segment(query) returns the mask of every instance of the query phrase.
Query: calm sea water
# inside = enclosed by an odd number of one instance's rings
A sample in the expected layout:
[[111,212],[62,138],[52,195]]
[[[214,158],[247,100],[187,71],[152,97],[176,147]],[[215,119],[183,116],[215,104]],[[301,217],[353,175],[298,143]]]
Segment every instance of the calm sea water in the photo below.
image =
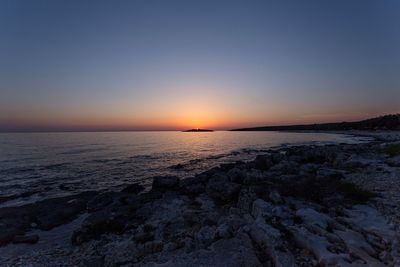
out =
[[[317,133],[250,132],[229,132],[222,131],[207,133],[159,132],[118,132],[96,133],[20,133],[0,134],[0,206],[7,206],[18,205],[46,198],[66,195],[88,190],[101,190],[115,189],[134,182],[140,182],[146,185],[151,184],[151,176],[172,174],[182,177],[187,177],[222,163],[251,159],[264,150],[281,145],[313,143],[352,143],[362,141],[356,138],[344,135]],[[5,201],[5,197],[12,196],[12,200]],[[180,168],[173,168],[179,164]]]

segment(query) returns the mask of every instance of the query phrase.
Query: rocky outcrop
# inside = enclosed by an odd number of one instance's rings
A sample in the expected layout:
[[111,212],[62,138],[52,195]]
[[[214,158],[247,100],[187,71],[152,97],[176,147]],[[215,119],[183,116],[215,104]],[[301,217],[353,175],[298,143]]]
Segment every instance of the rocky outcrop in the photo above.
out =
[[[154,177],[151,191],[142,191],[141,187],[134,185],[120,192],[103,192],[74,201],[70,199],[65,202],[80,208],[71,208],[75,213],[82,212],[81,202],[88,215],[72,235],[73,251],[64,258],[68,266],[252,266],[393,266],[400,263],[398,229],[383,216],[374,204],[378,194],[362,189],[348,180],[368,167],[368,172],[380,172],[380,168],[398,168],[387,164],[387,155],[371,156],[379,144],[314,147],[310,146],[290,147],[270,151],[250,162],[225,165],[180,181],[177,177]],[[18,236],[15,242],[29,242],[32,238]],[[33,220],[25,220],[22,229],[26,229]],[[43,222],[36,218],[39,227],[45,228]],[[48,260],[51,266],[56,257]],[[59,220],[49,220],[56,224]],[[13,237],[24,232],[16,232]],[[11,259],[7,264],[13,264]]]

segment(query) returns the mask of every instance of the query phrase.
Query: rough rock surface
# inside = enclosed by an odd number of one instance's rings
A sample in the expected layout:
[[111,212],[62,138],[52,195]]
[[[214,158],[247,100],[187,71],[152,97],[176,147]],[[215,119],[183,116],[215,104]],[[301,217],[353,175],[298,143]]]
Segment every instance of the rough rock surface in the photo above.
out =
[[206,266],[400,266],[399,209],[400,202],[399,167],[393,164],[397,159],[384,153],[381,148],[385,144],[377,141],[367,144],[284,147],[258,156],[253,162],[228,164],[180,181],[177,177],[155,177],[151,191],[143,192],[141,186],[133,185],[120,192],[88,193],[78,196],[39,203],[26,207],[0,209],[0,222],[4,227],[0,228],[0,240],[2,245],[9,243],[37,242],[36,237],[28,232],[33,228],[47,230],[68,221],[86,211],[87,215],[71,234],[71,246],[61,248],[37,249],[16,257],[7,256],[0,247],[0,266]]

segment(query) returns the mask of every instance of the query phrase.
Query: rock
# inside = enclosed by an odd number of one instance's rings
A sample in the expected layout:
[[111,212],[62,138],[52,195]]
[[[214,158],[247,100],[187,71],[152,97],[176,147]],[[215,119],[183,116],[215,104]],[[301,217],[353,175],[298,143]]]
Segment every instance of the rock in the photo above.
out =
[[293,238],[293,239],[298,247],[303,248],[312,252],[321,266],[345,266],[346,263],[350,262],[350,256],[347,254],[336,254],[331,252],[327,249],[331,247],[331,243],[324,237],[314,234],[303,228],[290,228]]
[[163,243],[160,241],[148,241],[142,245],[138,246],[138,255],[141,257],[145,256],[149,254],[152,254],[160,252],[163,250]]
[[37,235],[16,235],[13,239],[13,243],[17,244],[21,243],[25,243],[34,244],[38,242],[39,238],[39,236]]
[[307,164],[303,164],[300,166],[300,170],[305,173],[316,173],[316,172],[318,169],[320,165],[312,163],[305,163]]
[[246,222],[244,218],[242,218],[246,216],[240,216],[236,214],[230,214],[230,215],[225,217],[221,217],[217,224],[221,225],[226,224],[233,233],[239,230],[239,228],[245,224]]
[[89,257],[82,260],[83,266],[89,267],[98,266],[104,266],[104,261],[103,257],[99,256],[89,256]]
[[77,217],[77,215],[85,211],[87,206],[88,200],[98,193],[92,192],[85,192],[74,196],[71,196],[60,198],[49,199],[33,204],[36,210],[34,215],[39,228],[43,230],[49,230],[55,227],[66,223],[71,221]]
[[269,199],[275,204],[279,204],[283,203],[283,200],[281,196],[278,191],[274,190],[272,191],[271,191],[269,195]]
[[317,226],[325,230],[326,229],[328,228],[328,224],[329,225],[335,224],[334,223],[333,219],[326,215],[318,212],[311,208],[303,208],[298,210],[297,210],[295,214],[302,219],[305,224]]
[[162,191],[169,190],[173,189],[177,187],[179,182],[179,178],[175,176],[155,176],[157,177],[153,177],[153,181],[152,188],[153,189]]
[[299,169],[299,165],[298,163],[293,161],[282,160],[277,164],[276,164],[269,169],[269,170],[273,172],[277,172],[287,174],[297,174]]
[[271,155],[258,155],[253,162],[254,162],[255,166],[256,169],[263,170],[268,170],[274,163],[272,159]]
[[91,214],[88,218],[85,219],[80,228],[74,231],[71,238],[72,245],[79,245],[90,240],[100,238],[102,234],[107,233],[114,232],[119,233],[123,230],[127,221],[126,217],[116,215],[110,210],[101,210]]
[[15,236],[24,234],[25,233],[25,229],[28,228],[28,223],[22,220],[18,220],[16,217],[15,220],[10,220],[6,222],[8,223],[2,223],[0,226],[0,246],[5,245],[12,241],[13,240]]
[[109,205],[114,202],[114,193],[112,192],[106,192],[108,193],[103,193],[96,196],[87,202],[87,209],[90,213],[91,212],[97,211]]
[[196,241],[204,245],[204,247],[208,247],[210,245],[215,241],[216,237],[216,227],[214,226],[204,226],[196,233],[195,237]]
[[228,178],[229,176],[230,181],[235,183],[242,184],[245,176],[242,170],[236,167],[235,167],[231,169],[227,172]]
[[245,185],[258,185],[269,182],[274,176],[275,178],[275,174],[274,173],[272,177],[270,174],[272,173],[267,173],[263,171],[254,169],[250,169],[252,170],[249,170],[245,173],[244,178],[242,183]]
[[358,155],[353,155],[349,157],[345,163],[345,166],[348,168],[362,168],[367,167],[371,164],[375,162],[364,158]]
[[343,178],[343,175],[345,172],[341,170],[326,168],[319,168],[317,172],[317,177],[325,177],[336,178],[338,179]]
[[272,217],[274,207],[272,204],[265,201],[261,199],[258,199],[253,202],[252,213],[251,213],[254,218],[256,218],[260,216],[263,217],[267,216],[268,217]]
[[350,209],[344,210],[346,217],[342,217],[341,220],[350,225],[354,228],[362,231],[371,235],[377,236],[381,239],[388,244],[395,243],[399,241],[399,237],[396,233],[392,226],[388,224],[386,219],[375,209],[369,206],[365,205],[355,205]]
[[138,250],[135,243],[128,239],[126,240],[122,240],[118,241],[110,242],[104,246],[103,251],[104,249],[104,266],[120,266],[127,263],[132,263],[136,261],[138,256]]
[[177,164],[172,166],[169,168],[179,170],[184,168],[184,165],[180,163]]
[[222,267],[258,267],[262,266],[256,255],[255,250],[249,237],[245,234],[239,234],[234,237],[229,239],[222,239],[215,242],[206,249],[201,249],[189,252],[190,253],[180,253],[171,258],[166,262],[161,264],[159,263],[151,262],[141,265],[143,267],[154,267],[158,266],[169,267],[205,266]]
[[201,179],[200,179],[196,177],[191,177],[193,178],[188,178],[181,180],[179,185],[182,192],[188,195],[192,196],[196,196],[204,192],[205,190],[205,186]]
[[279,230],[265,223],[265,221],[259,216],[255,221],[250,228],[250,236],[255,243],[261,248],[262,248],[265,254],[269,256],[272,260],[274,266],[286,267],[295,266],[295,261],[293,256],[285,247],[283,243],[283,238]]
[[396,167],[400,167],[400,155],[396,156],[390,158],[386,160],[386,162],[389,166]]
[[232,234],[230,229],[229,225],[225,224],[220,224],[222,225],[219,225],[216,231],[217,231],[217,233],[218,237],[226,239],[230,238]]
[[216,175],[215,175],[211,178],[210,178],[207,184],[206,188],[206,192],[215,200],[226,203],[226,202],[230,202],[236,200],[240,189],[240,185],[235,183],[230,182],[226,176],[220,177],[222,176]]
[[137,183],[136,183],[129,185],[124,188],[121,192],[128,193],[137,194],[143,191],[145,188],[141,185]]
[[242,187],[239,193],[237,204],[237,207],[241,213],[245,214],[251,212],[253,203],[258,197],[257,196],[256,191],[254,187]]
[[336,230],[334,233],[340,237],[345,243],[350,254],[356,256],[361,259],[365,262],[370,266],[386,266],[380,262],[375,258],[378,256],[376,251],[372,248],[370,244],[367,243],[362,234],[356,232],[351,230],[342,231]]

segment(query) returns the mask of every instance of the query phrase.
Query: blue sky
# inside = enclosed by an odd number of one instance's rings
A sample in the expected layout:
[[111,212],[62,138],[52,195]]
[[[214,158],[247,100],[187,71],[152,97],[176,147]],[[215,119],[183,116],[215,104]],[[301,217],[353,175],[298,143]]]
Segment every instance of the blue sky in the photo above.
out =
[[300,123],[342,120],[352,120],[399,111],[400,101],[400,2],[395,0],[373,1],[364,0],[322,1],[138,1],[10,1],[0,0],[0,130],[21,129],[81,129],[85,128],[178,129],[189,127],[203,127],[226,128],[258,125]]

